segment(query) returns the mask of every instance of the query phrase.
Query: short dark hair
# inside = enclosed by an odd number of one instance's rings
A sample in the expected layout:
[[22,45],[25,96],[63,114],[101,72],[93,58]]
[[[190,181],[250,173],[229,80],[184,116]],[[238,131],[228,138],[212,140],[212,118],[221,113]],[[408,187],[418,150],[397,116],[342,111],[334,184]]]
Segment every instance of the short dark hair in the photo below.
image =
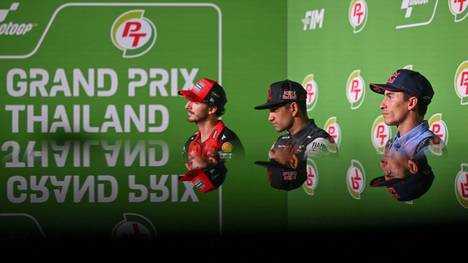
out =
[[216,106],[217,108],[217,112],[216,110],[215,114],[217,117],[221,117],[224,113],[225,112],[225,108],[224,107]]
[[[427,112],[428,104],[423,102],[423,100],[419,98],[418,97],[418,101],[416,107],[416,112],[423,117],[426,113]],[[406,100],[409,100],[410,97],[413,97],[405,92],[403,92],[405,101]]]

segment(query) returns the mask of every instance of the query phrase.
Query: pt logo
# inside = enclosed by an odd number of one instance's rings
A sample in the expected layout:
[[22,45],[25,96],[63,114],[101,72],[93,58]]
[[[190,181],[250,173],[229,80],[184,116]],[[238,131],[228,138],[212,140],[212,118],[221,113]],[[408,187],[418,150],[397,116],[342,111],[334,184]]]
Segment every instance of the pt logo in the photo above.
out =
[[361,75],[360,74],[360,70],[354,70],[349,76],[347,80],[346,87],[346,94],[349,104],[350,102],[351,108],[352,110],[357,109],[361,106],[364,100],[365,94],[365,82]]
[[444,147],[448,144],[448,128],[444,121],[442,119],[442,113],[436,113],[429,118],[428,122],[430,130],[440,139],[436,140],[433,140],[430,145],[429,148],[432,153],[436,155],[440,156],[444,153],[443,152]]
[[385,147],[388,141],[391,137],[391,128],[387,125],[385,124],[384,120],[383,115],[379,115],[374,121],[372,125],[371,132],[371,140],[373,145],[378,154],[383,154],[384,152]]
[[317,28],[322,28],[324,19],[325,9],[323,8],[319,10],[312,10],[306,11],[305,16],[302,20],[303,24],[303,29],[304,31],[309,30],[313,30]]
[[362,165],[359,161],[355,160],[351,160],[351,164],[347,171],[346,180],[348,190],[351,196],[355,199],[361,199],[361,195],[365,188],[366,182],[365,175],[365,171]]
[[337,122],[337,120],[336,116],[332,116],[325,122],[324,129],[334,140],[337,147],[339,148],[341,141],[341,130],[340,126]]
[[314,79],[314,74],[308,74],[304,79],[302,83],[303,86],[307,93],[307,101],[306,99],[307,106],[307,110],[308,112],[313,110],[315,106],[318,99],[319,92],[319,88],[317,83]]
[[455,22],[459,22],[465,19],[468,15],[468,0],[448,0],[449,9],[453,16],[454,16],[454,20]]
[[402,0],[400,8],[404,11],[404,21],[401,25],[397,25],[395,29],[401,29],[414,27],[423,26],[427,25],[431,23],[435,15],[438,3],[439,0]]
[[303,188],[305,192],[309,195],[313,196],[317,187],[318,183],[319,177],[317,166],[315,162],[314,162],[312,158],[308,158],[307,161],[307,165],[306,169],[307,174],[307,178],[303,185]]
[[457,95],[460,99],[460,104],[463,105],[468,105],[468,60],[466,60],[459,65],[455,74],[454,81],[454,87]]
[[459,171],[456,177],[455,182],[455,194],[460,205],[464,207],[464,208],[468,208],[468,163],[462,163]]
[[147,53],[154,45],[157,37],[157,33],[155,25],[148,19],[143,16],[145,10],[132,10],[120,15],[114,22],[111,29],[111,38],[114,45],[119,49],[123,51],[123,58],[132,58],[139,57]]
[[353,28],[353,33],[358,33],[362,31],[366,24],[368,15],[368,11],[367,4],[365,0],[352,0],[349,7],[348,16],[350,24]]
[[145,217],[141,215],[133,213],[124,213],[123,216],[124,220],[121,221],[116,224],[112,231],[112,236],[117,239],[132,240],[151,240],[156,238],[156,230],[152,222]]

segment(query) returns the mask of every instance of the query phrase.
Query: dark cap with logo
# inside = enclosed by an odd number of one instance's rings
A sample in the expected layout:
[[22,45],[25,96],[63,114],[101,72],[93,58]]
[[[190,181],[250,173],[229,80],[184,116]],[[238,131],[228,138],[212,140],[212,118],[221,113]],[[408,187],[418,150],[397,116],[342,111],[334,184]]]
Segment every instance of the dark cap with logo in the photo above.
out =
[[403,92],[411,96],[415,96],[420,99],[423,103],[428,104],[430,103],[433,97],[434,93],[433,89],[430,83],[423,75],[418,72],[406,69],[399,69],[391,75],[385,84],[377,84],[373,83],[369,84],[370,88],[377,93],[383,94],[385,90]]
[[432,170],[428,163],[425,157],[419,164],[419,171],[415,174],[407,174],[405,178],[401,179],[396,179],[386,180],[384,176],[378,177],[373,179],[370,183],[370,187],[379,187],[386,186],[388,190],[392,195],[394,199],[401,201],[410,201],[418,198],[425,194],[429,190],[432,185],[434,179],[434,175]]
[[296,169],[283,165],[279,163],[274,160],[268,161],[256,161],[255,164],[268,168],[267,169],[269,180],[271,187],[278,189],[287,191],[295,189],[299,187],[304,183],[307,178],[306,165],[306,161],[301,161]]
[[224,90],[216,81],[205,78],[200,79],[191,89],[187,90],[182,90],[178,91],[178,95],[183,95],[187,100],[196,102],[207,103],[205,104],[216,106],[223,109],[227,101],[226,95]]
[[305,104],[307,96],[307,92],[302,86],[302,85],[296,82],[289,80],[285,80],[277,82],[271,84],[268,93],[267,102],[261,105],[256,106],[255,109],[259,110],[262,109],[269,109],[281,106],[291,102],[296,102]]

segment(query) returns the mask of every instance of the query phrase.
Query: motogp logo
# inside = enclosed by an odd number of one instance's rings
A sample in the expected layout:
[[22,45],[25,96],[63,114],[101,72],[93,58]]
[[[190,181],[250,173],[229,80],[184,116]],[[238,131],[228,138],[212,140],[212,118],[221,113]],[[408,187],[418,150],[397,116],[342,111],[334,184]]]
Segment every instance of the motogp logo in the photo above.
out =
[[348,14],[349,21],[351,26],[353,27],[353,31],[354,33],[358,33],[362,31],[365,26],[367,21],[368,13],[367,4],[365,0],[353,0],[350,4]]
[[314,74],[308,74],[304,79],[302,84],[307,93],[307,97],[306,101],[307,105],[307,110],[308,112],[313,110],[318,99],[319,92],[319,88],[317,83],[314,79]]
[[391,130],[389,126],[385,124],[384,119],[382,115],[379,115],[374,121],[372,126],[371,133],[371,140],[374,147],[379,154],[383,154],[386,145],[391,136]]
[[132,10],[120,15],[113,23],[111,31],[111,38],[114,45],[119,49],[123,51],[123,58],[133,58],[141,56],[148,52],[154,45],[157,37],[157,33],[155,25],[148,19],[143,16],[145,10]]
[[365,82],[361,75],[360,74],[360,70],[354,70],[349,76],[347,81],[346,88],[346,95],[349,103],[350,103],[352,111],[353,110],[359,108],[362,104],[364,100],[365,94]]

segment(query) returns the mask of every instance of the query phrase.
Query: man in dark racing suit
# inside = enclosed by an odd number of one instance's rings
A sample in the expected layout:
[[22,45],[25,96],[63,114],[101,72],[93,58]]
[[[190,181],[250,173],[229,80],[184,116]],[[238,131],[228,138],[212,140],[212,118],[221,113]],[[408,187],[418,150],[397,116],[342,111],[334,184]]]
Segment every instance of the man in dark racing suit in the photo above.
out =
[[194,85],[191,89],[178,91],[188,100],[185,106],[188,121],[194,123],[198,126],[197,132],[188,139],[184,146],[183,151],[187,158],[186,168],[189,170],[185,175],[181,177],[181,181],[192,181],[195,187],[204,192],[217,188],[224,180],[226,172],[224,161],[231,158],[233,154],[243,155],[243,146],[235,133],[231,130],[219,119],[224,113],[227,100],[225,92],[221,86],[215,81],[209,79],[203,78]]
[[298,166],[300,160],[304,160],[310,157],[337,152],[337,147],[332,137],[324,130],[316,126],[314,120],[308,118],[306,103],[307,94],[304,88],[298,82],[287,80],[276,82],[271,84],[268,92],[267,102],[261,105],[255,107],[255,109],[269,109],[268,121],[271,121],[276,131],[281,132],[286,130],[288,133],[280,136],[270,149],[269,156],[269,160],[274,160],[279,163],[294,168]]

